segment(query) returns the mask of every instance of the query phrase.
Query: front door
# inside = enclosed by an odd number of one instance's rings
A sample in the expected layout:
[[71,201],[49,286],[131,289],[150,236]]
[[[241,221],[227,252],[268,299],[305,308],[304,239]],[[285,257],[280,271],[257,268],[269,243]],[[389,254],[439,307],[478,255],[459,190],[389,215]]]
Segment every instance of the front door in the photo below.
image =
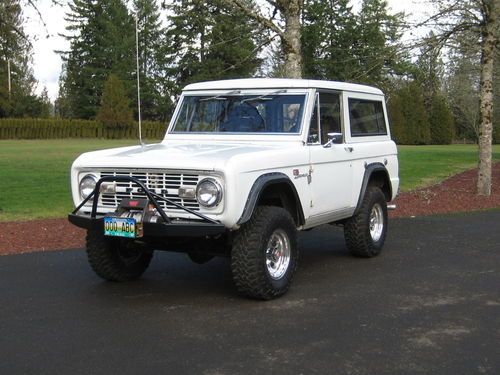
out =
[[[312,170],[311,179],[311,219],[316,222],[324,222],[341,217],[346,212],[350,210],[352,195],[352,150],[345,143],[345,131],[343,118],[341,94],[333,92],[319,92],[316,97],[316,104],[312,118],[308,140],[310,153],[310,161]],[[333,143],[327,146],[329,133],[343,133],[342,143]]]

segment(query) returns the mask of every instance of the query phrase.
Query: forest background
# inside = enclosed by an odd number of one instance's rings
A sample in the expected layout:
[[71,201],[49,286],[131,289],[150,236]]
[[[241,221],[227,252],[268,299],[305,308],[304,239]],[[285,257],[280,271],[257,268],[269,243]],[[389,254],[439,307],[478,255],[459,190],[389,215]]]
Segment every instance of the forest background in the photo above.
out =
[[[232,3],[240,3],[258,13],[259,4],[252,0],[173,0],[166,2],[151,0],[71,0],[66,18],[66,37],[71,48],[60,52],[64,62],[60,80],[58,97],[52,103],[46,90],[36,95],[32,63],[32,44],[24,29],[23,11],[28,7],[36,7],[36,1],[4,0],[0,5],[0,127],[12,118],[42,118],[55,120],[91,120],[110,128],[131,127],[137,119],[137,83],[135,53],[135,16],[138,15],[142,119],[163,123],[169,119],[181,90],[186,84],[207,80],[252,77],[282,77],[288,74],[283,68],[285,60],[283,40],[273,29],[265,27]],[[468,10],[453,18],[427,20],[428,34],[421,38],[404,39],[403,32],[422,25],[409,21],[405,13],[392,13],[384,0],[363,0],[356,11],[348,0],[305,0],[300,10],[301,74],[303,78],[334,80],[374,85],[386,92],[394,139],[400,144],[430,144],[477,143],[480,135],[480,100],[481,46],[478,27],[471,26],[480,13],[477,0],[456,1]],[[500,98],[493,94],[493,143],[500,143]],[[493,80],[493,93],[499,93],[500,52],[496,47]],[[268,19],[276,25],[284,25],[283,11],[277,6],[269,9]],[[455,32],[443,39],[443,28]]]

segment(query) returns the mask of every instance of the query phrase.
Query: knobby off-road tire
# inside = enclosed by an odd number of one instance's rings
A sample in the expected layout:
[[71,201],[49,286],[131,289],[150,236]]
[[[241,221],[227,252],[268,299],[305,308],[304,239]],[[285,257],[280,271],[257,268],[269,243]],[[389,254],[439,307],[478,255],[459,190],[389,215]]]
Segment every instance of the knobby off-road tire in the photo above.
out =
[[344,230],[344,234],[347,247],[351,254],[358,257],[372,257],[378,255],[381,251],[385,241],[388,223],[387,208],[387,204],[385,196],[379,187],[369,186],[367,189],[360,208],[358,212],[345,223]]
[[296,270],[298,261],[297,232],[295,224],[289,213],[280,207],[266,206],[259,206],[255,210],[250,220],[239,229],[234,238],[231,256],[231,267],[233,279],[239,293],[248,297],[267,300],[282,296],[289,288]]
[[145,245],[140,245],[127,240],[116,238],[109,238],[104,236],[101,231],[88,230],[86,240],[87,255],[90,264],[95,273],[103,279],[113,281],[126,281],[136,279],[142,275],[149,265],[154,252]]

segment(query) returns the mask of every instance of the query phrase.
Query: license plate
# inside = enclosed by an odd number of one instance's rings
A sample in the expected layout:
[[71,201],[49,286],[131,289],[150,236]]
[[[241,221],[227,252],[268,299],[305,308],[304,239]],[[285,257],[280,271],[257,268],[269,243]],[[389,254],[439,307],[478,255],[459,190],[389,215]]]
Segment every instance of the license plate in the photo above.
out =
[[131,218],[104,217],[104,235],[108,236],[112,236],[130,238],[136,238],[136,219]]

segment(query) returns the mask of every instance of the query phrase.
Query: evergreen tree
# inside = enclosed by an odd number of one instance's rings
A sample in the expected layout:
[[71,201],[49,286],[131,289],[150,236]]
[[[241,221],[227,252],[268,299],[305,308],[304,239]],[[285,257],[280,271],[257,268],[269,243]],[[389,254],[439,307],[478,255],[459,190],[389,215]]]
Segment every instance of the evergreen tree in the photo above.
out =
[[479,106],[480,101],[479,94],[479,62],[476,54],[471,55],[467,49],[456,51],[450,56],[449,68],[450,72],[445,85],[447,95],[452,111],[454,117],[456,138],[460,139],[472,141],[477,143],[479,138],[480,111]]
[[[156,0],[134,0],[133,4],[134,12],[138,19],[139,39],[138,37],[139,49],[140,74],[141,90],[141,114],[144,119],[151,120],[165,120],[173,109],[168,88],[168,78],[166,74],[168,67],[165,48],[166,41],[165,36],[166,31],[161,22],[159,9]],[[137,101],[134,95],[134,108],[137,108]]]
[[118,78],[118,76],[114,74],[110,74],[104,86],[104,90],[102,95],[100,108],[97,114],[96,120],[102,123],[109,128],[118,128],[133,124],[133,114],[131,109],[124,82]]
[[431,100],[429,114],[430,138],[432,144],[451,144],[454,135],[453,130],[454,125],[453,116],[444,96],[438,95],[434,95]]
[[177,95],[184,85],[194,82],[208,80],[250,77],[255,73],[261,62],[257,56],[258,52],[254,36],[256,28],[255,24],[251,22],[241,22],[245,17],[242,13],[229,9],[218,0],[212,0],[208,2],[197,0],[174,0],[170,8],[169,21],[171,25],[167,33],[170,68],[169,72],[172,84],[172,92]]
[[440,94],[442,85],[440,79],[444,74],[444,64],[440,57],[439,49],[436,47],[435,36],[432,32],[424,39],[425,45],[421,50],[414,72],[415,78],[422,86],[424,90],[424,99],[427,109],[430,109],[434,97]]
[[66,63],[63,63],[59,80],[59,87],[58,96],[55,101],[54,106],[54,113],[56,117],[67,118],[73,118],[75,117],[71,110],[71,106],[69,101],[69,97],[67,84],[68,82],[67,78],[67,74]]
[[205,59],[208,30],[210,26],[210,13],[202,1],[192,0],[174,0],[169,9],[171,13],[168,18],[170,26],[167,32],[168,54],[170,65],[169,73],[172,80],[172,89],[175,94],[179,94],[183,86],[196,81],[209,79],[209,77],[200,77],[200,73]]
[[424,98],[424,103],[429,120],[431,144],[451,144],[454,134],[453,130],[454,124],[453,117],[449,105],[442,92],[442,83],[440,79],[444,74],[444,64],[440,58],[439,49],[436,48],[435,35],[431,32],[425,40],[425,45],[422,49],[414,71],[415,79],[421,86]]
[[398,13],[393,15],[389,14],[388,9],[387,1],[383,0],[363,0],[362,7],[357,20],[357,27],[354,33],[357,37],[352,49],[355,56],[356,60],[352,62],[352,71],[350,76],[350,80],[384,87],[388,78],[392,74],[406,73],[407,67],[406,56],[399,53],[397,43],[401,36],[401,31],[404,24],[404,14]]
[[109,74],[113,73],[123,80],[128,94],[131,98],[134,93],[135,81],[135,32],[133,20],[122,0],[73,0],[69,5],[70,11],[66,18],[68,23],[67,30],[71,34],[66,37],[70,42],[70,50],[63,54],[66,65],[66,70],[62,84],[65,88],[66,101],[70,108],[68,112],[73,117],[89,119],[95,117],[100,103],[104,83]]
[[356,57],[352,48],[355,43],[356,33],[356,19],[348,0],[309,0],[304,3],[302,34],[302,47],[304,70],[304,76],[308,78],[323,79],[346,81],[352,79],[352,64]]
[[399,143],[417,145],[430,144],[430,131],[427,112],[424,103],[424,96],[423,91],[419,83],[415,81],[405,81],[401,83],[401,87],[391,95],[390,102],[390,107],[391,119],[394,127],[393,131],[393,135]]
[[48,118],[52,116],[53,112],[53,105],[50,100],[48,94],[47,88],[45,86],[38,99],[38,100],[40,104],[40,109],[39,113],[37,117],[44,118]]
[[324,68],[322,63],[325,57],[324,48],[325,41],[328,33],[325,20],[322,16],[324,11],[327,0],[309,0],[304,2],[304,8],[302,16],[302,31],[301,35],[303,71],[304,78],[315,79],[322,79],[325,75]]
[[[215,79],[225,79],[247,77],[251,77],[256,71],[262,62],[258,57],[258,49],[256,42],[259,38],[257,26],[253,22],[245,23],[240,22],[244,14],[232,14],[225,8],[219,4],[213,9],[213,21],[211,29],[208,35],[208,44],[205,56],[205,62],[202,68],[202,75],[211,76]],[[251,36],[255,34],[254,38]]]
[[405,89],[403,89],[404,94],[403,97],[403,113],[405,117],[405,121],[407,132],[407,141],[411,144],[430,144],[430,132],[427,113],[425,108],[423,91],[421,87],[417,82],[414,81],[409,83]]
[[394,141],[399,144],[408,144],[407,136],[406,131],[406,122],[403,110],[402,98],[396,93],[388,98],[388,103],[387,101],[389,116],[390,124],[391,136]]
[[[3,0],[0,3],[0,117],[18,117],[26,115],[37,115],[36,106],[38,99],[34,94],[35,81],[31,67],[31,45],[24,31],[23,26],[22,8],[19,0]],[[10,66],[10,76],[11,88],[9,93],[8,75]]]

